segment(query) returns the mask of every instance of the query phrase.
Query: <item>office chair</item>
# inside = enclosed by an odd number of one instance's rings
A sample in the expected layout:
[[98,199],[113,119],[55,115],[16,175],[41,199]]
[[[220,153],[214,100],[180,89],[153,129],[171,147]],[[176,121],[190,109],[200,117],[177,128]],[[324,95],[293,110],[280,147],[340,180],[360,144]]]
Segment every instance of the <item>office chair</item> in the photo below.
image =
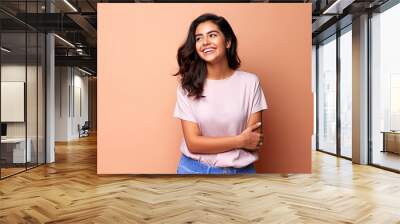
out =
[[90,128],[89,121],[85,121],[84,125],[81,128],[80,126],[79,133],[79,137],[86,137],[90,134],[88,132]]

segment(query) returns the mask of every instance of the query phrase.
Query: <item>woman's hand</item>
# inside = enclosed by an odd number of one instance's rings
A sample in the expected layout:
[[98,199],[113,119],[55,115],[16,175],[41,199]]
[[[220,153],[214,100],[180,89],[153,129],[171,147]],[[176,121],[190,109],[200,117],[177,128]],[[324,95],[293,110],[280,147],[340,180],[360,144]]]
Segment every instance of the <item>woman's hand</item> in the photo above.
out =
[[239,136],[241,143],[241,148],[247,149],[251,151],[255,151],[258,150],[263,143],[263,134],[261,133],[253,132],[258,128],[260,128],[261,124],[261,122],[259,122],[255,124],[250,126],[243,131]]

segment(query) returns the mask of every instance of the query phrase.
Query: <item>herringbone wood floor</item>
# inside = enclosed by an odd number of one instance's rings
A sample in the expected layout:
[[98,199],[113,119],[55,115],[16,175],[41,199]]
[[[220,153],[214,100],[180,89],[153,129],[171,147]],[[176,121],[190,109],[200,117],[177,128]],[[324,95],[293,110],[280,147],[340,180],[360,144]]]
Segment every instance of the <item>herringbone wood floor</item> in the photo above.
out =
[[96,137],[91,137],[66,144],[57,144],[56,151],[57,163],[40,167],[4,180],[0,181],[0,223],[175,223],[327,223],[400,223],[400,175],[372,167],[355,165],[348,161],[318,152],[313,153],[313,173],[309,175],[296,174],[285,177],[278,174],[246,176],[205,176],[179,177],[171,175],[148,176],[144,175],[96,176]]

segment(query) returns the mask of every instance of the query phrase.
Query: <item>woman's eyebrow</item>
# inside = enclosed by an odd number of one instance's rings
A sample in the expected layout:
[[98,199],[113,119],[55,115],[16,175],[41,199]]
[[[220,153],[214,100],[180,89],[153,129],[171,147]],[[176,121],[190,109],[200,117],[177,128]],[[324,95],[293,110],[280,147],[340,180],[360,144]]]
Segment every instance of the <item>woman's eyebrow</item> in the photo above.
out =
[[[210,31],[205,34],[209,34],[213,32],[220,33],[216,30],[212,30]],[[203,35],[201,34],[195,34],[195,37]]]

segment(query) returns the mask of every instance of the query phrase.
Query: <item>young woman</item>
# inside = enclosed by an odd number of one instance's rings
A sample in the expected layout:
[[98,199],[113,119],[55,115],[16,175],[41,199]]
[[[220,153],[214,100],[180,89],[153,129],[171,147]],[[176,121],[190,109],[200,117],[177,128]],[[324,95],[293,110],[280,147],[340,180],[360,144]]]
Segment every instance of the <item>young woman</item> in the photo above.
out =
[[257,150],[263,145],[262,122],[262,110],[267,109],[266,101],[258,77],[254,74],[239,70],[240,60],[237,54],[237,39],[231,27],[225,18],[212,14],[202,14],[191,23],[185,43],[179,48],[177,57],[180,70],[175,75],[180,75],[180,84],[177,90],[177,100],[173,116],[180,119],[184,136],[180,149],[182,154],[177,170],[177,174],[232,174],[255,173],[254,163],[258,158]]

